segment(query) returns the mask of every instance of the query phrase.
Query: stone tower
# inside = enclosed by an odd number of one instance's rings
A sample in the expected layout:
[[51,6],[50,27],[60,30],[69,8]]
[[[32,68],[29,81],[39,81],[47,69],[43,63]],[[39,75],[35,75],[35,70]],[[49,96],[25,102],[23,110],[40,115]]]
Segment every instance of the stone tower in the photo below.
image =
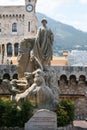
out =
[[26,10],[25,16],[25,20],[24,24],[25,24],[24,34],[24,38],[34,37],[36,35],[37,27],[37,19],[35,11],[36,4],[37,0],[25,0],[25,12]]
[[18,53],[18,47],[20,46],[20,42],[25,38],[25,39],[28,38],[35,38],[37,30],[37,22],[38,22],[35,11],[36,4],[37,0],[25,0],[25,5],[23,6],[19,5],[17,6],[11,5],[13,6],[0,6],[0,64],[7,64],[7,61],[12,61],[14,65],[15,63],[16,65],[16,61]]

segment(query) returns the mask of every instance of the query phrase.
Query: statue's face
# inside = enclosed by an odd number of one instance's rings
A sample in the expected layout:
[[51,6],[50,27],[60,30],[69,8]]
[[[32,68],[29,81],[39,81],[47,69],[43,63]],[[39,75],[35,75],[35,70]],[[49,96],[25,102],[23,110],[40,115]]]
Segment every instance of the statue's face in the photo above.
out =
[[47,22],[44,20],[42,23],[43,26],[46,26]]

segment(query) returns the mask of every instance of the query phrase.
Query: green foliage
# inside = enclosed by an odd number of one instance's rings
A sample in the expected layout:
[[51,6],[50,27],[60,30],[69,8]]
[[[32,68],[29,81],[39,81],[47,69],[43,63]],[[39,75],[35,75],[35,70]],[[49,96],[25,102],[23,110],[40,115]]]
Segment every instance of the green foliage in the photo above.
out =
[[25,122],[26,122],[32,117],[33,113],[33,108],[34,108],[31,103],[22,101],[21,105],[21,109],[20,114],[21,112],[21,117],[22,123],[21,121],[21,126],[23,126]]
[[74,111],[75,110],[73,102],[69,101],[71,100],[63,99],[65,100],[61,100],[57,106],[56,111],[55,111],[57,115],[57,123],[58,127],[61,126],[65,126],[71,123],[74,119],[75,114]]
[[0,99],[0,127],[6,126],[9,127],[15,127],[16,126],[23,127],[26,121],[29,120],[33,113],[33,107],[29,102],[23,101],[22,102],[19,110],[18,106],[14,103],[13,104],[10,100],[6,100]]

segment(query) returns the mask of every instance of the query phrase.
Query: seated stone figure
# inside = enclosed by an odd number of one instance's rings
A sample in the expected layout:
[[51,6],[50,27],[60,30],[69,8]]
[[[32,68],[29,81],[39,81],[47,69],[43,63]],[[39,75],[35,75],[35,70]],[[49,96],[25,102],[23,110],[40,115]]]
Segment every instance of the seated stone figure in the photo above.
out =
[[31,44],[35,41],[32,39],[23,39],[25,40],[20,43],[20,44],[18,56],[17,60],[18,62],[17,68],[18,72],[18,77],[20,78],[24,77],[24,73],[27,72],[32,72],[39,68],[43,70],[43,68],[39,60],[34,56],[33,52],[32,48],[33,49],[32,45]]
[[30,56],[30,51],[32,50],[35,39],[31,38],[32,39],[25,39],[20,43],[18,55],[17,59],[18,63],[17,67],[18,73],[18,77],[21,78],[24,76],[24,72],[27,72],[25,71],[29,72],[28,68],[29,64]]
[[0,93],[1,93],[4,94],[2,93],[6,94],[10,94],[9,89],[9,85],[10,81],[6,79],[3,79],[3,80],[0,86]]
[[13,79],[15,80],[10,81],[9,84],[9,88],[8,88],[11,93],[11,101],[14,102],[15,102],[15,98],[14,98],[17,93],[21,93],[22,92],[18,89],[17,88],[17,80]]
[[15,99],[16,103],[17,102],[21,99],[24,98],[28,97],[26,98],[31,98],[33,96],[34,97],[35,95],[36,100],[36,104],[38,108],[52,108],[54,104],[53,105],[54,101],[54,97],[53,94],[51,90],[47,85],[46,87],[45,81],[43,77],[44,76],[44,72],[40,69],[37,69],[37,70],[33,72],[34,76],[34,82],[31,86],[30,88],[29,86],[29,88],[25,90],[26,91],[20,94],[16,94]]

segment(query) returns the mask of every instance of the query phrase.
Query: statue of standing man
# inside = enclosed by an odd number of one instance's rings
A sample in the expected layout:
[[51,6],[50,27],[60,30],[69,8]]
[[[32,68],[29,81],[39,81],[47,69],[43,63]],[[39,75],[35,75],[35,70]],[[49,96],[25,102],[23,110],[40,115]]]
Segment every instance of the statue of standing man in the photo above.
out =
[[41,22],[42,24],[41,28],[40,26],[37,32],[37,34],[34,47],[34,55],[36,56],[43,66],[44,68],[46,65],[50,65],[50,61],[52,60],[52,48],[54,37],[52,32],[50,28],[49,30],[46,25],[47,23],[47,21],[44,17]]

